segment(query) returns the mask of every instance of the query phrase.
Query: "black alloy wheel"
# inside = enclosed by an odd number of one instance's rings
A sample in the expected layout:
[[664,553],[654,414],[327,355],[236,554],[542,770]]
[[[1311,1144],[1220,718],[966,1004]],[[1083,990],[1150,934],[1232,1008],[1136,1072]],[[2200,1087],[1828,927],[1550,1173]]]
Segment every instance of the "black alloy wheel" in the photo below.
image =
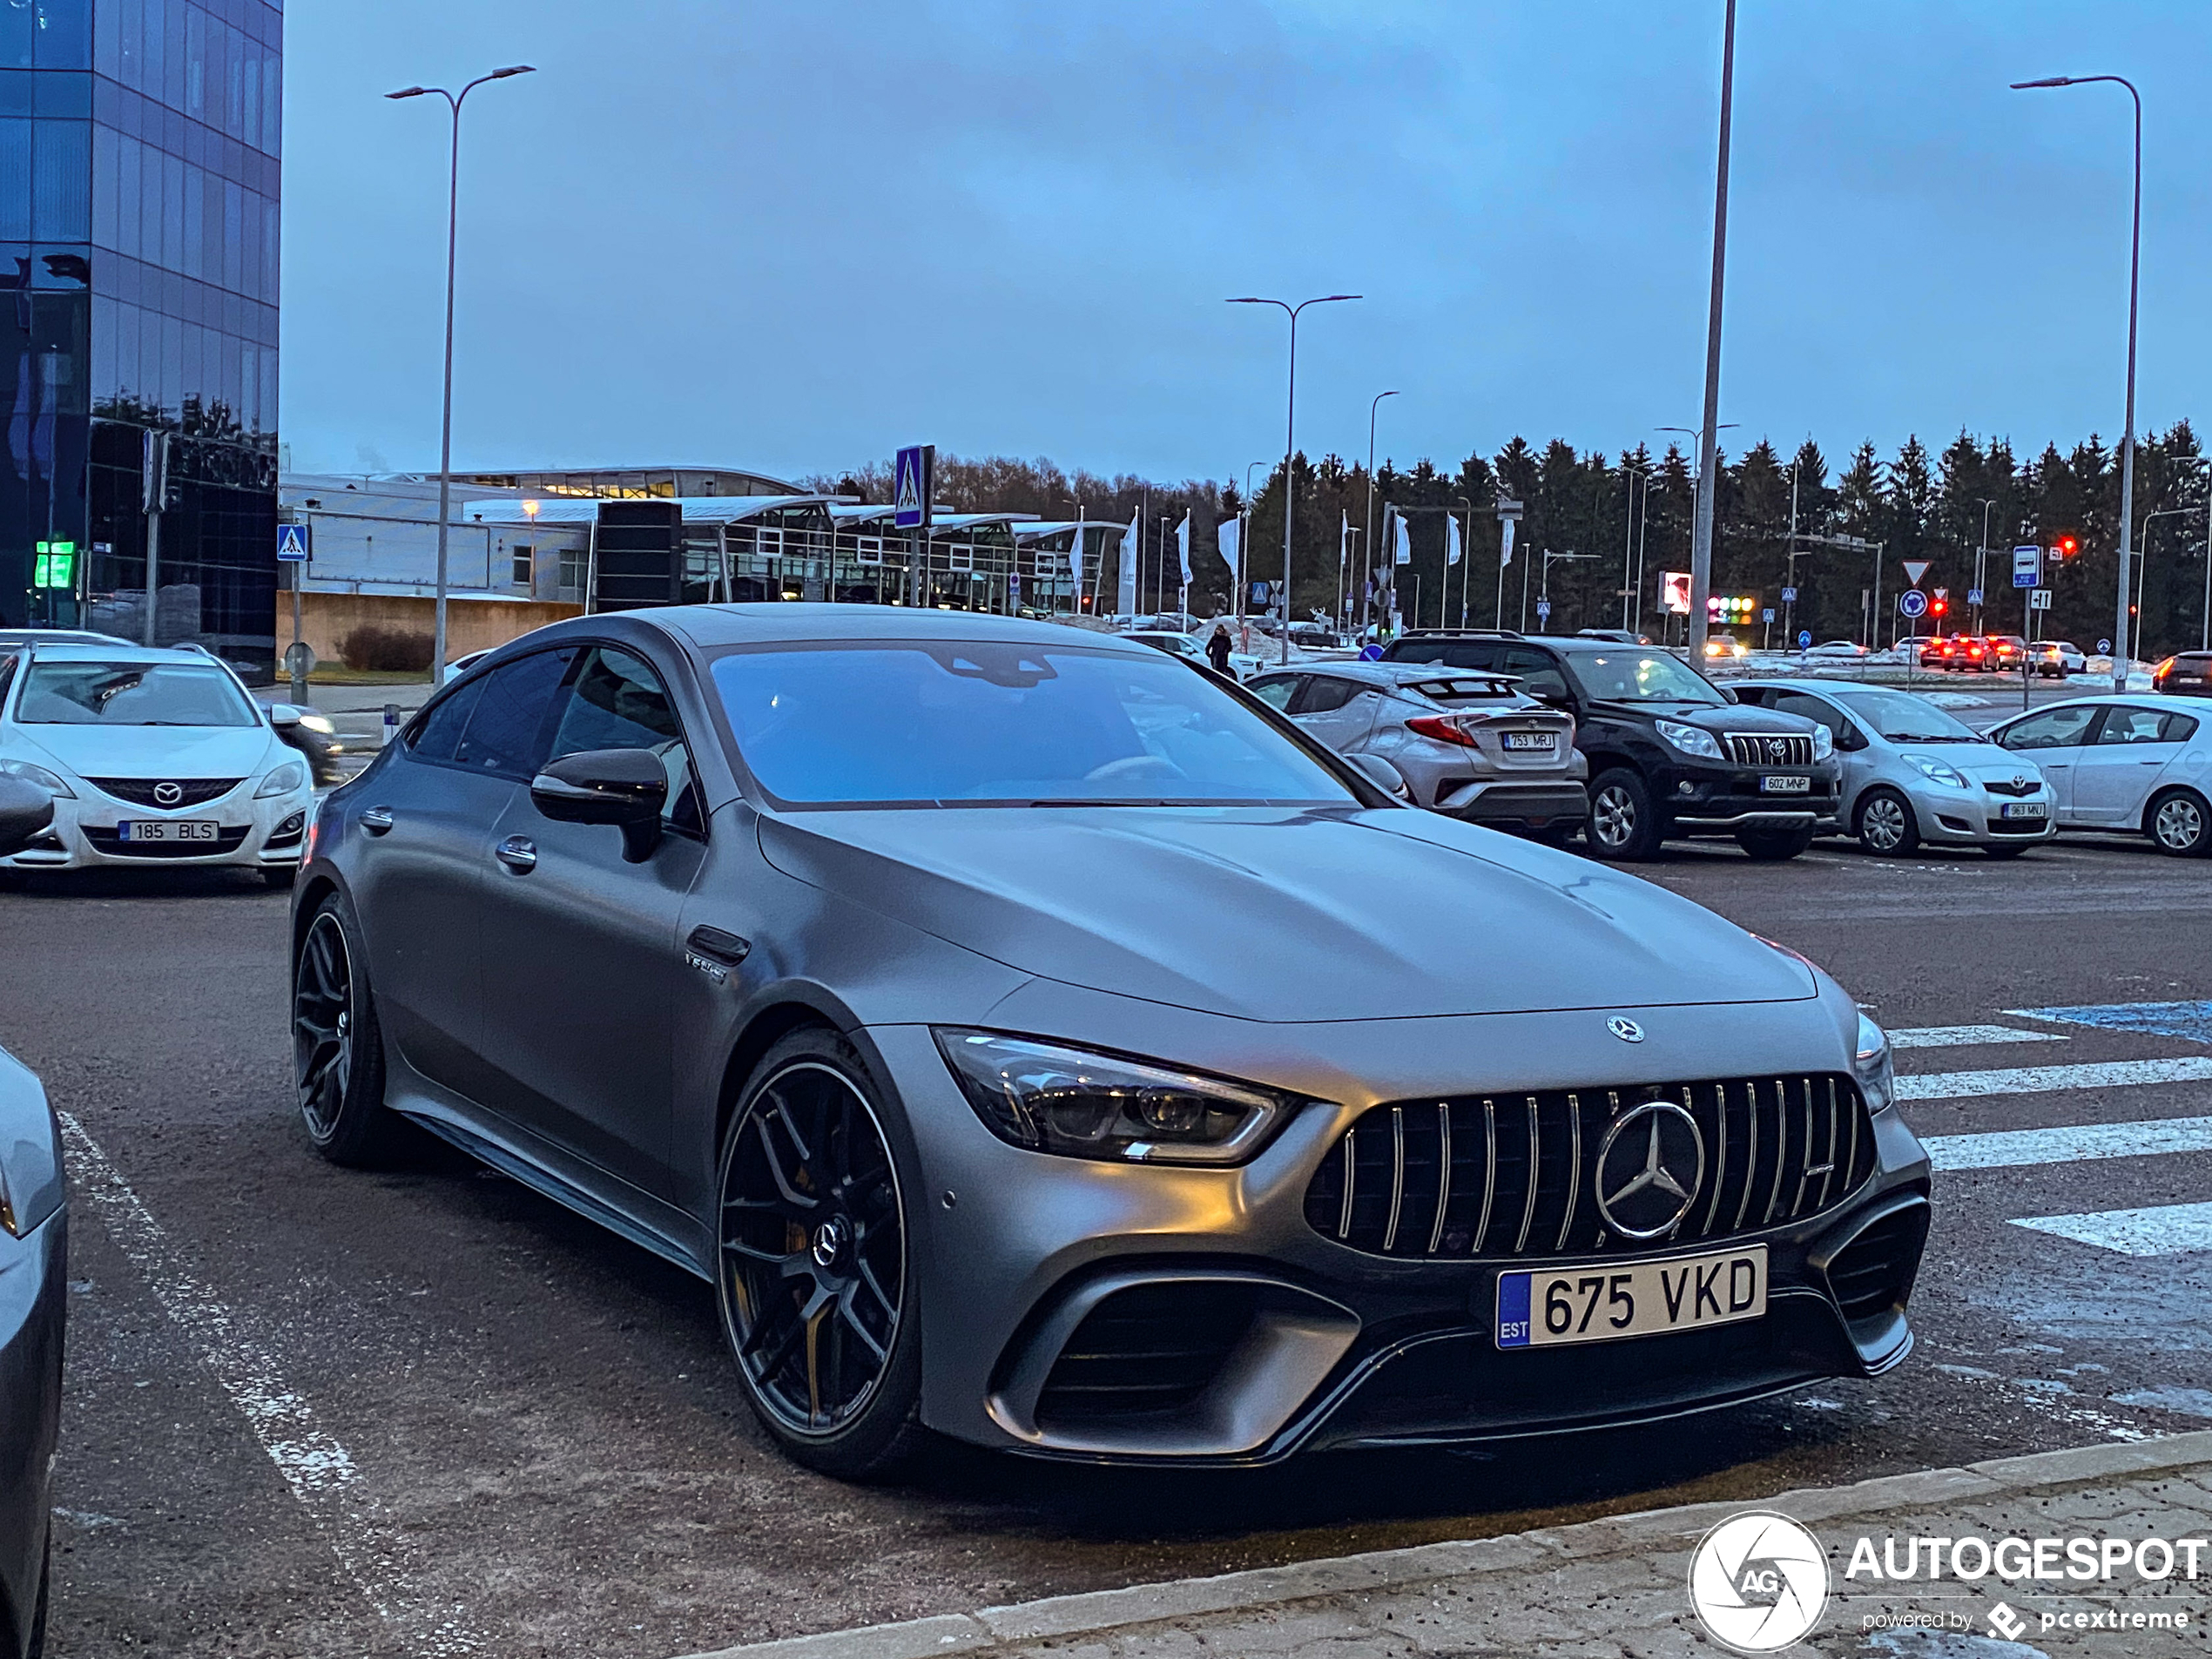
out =
[[1880,856],[1907,857],[1917,850],[1920,839],[1912,806],[1904,796],[1887,788],[1876,788],[1862,796],[1855,812],[1854,833],[1865,851]]
[[2175,788],[2155,798],[2146,810],[2146,823],[2155,844],[2163,853],[2183,857],[2203,857],[2212,853],[2212,813],[2204,799],[2188,789]]
[[1591,786],[1589,812],[1584,835],[1590,850],[1601,858],[1615,860],[1643,860],[1656,856],[1660,840],[1656,811],[1642,778],[1629,768],[1616,768],[1601,774]]
[[352,927],[341,900],[334,894],[317,910],[301,940],[295,965],[293,1015],[295,1076],[302,1121],[311,1142],[323,1156],[343,1165],[380,1163],[392,1150],[397,1121],[383,1104],[384,1066],[381,1036]]
[[919,1438],[920,1345],[914,1332],[904,1197],[897,1161],[858,1056],[833,1033],[808,1029],[780,1041],[758,1068],[725,1143],[720,1172],[718,1292],[724,1329],[758,1416],[789,1453],[809,1466],[847,1479],[877,1477],[901,1461]]

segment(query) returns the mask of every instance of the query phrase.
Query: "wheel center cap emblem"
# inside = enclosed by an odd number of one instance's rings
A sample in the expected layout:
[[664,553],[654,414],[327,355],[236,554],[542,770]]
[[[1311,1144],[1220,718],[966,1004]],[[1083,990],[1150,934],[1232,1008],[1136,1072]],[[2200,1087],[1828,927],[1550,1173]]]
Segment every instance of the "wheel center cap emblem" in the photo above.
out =
[[1615,1016],[1608,1020],[1607,1028],[1610,1033],[1622,1041],[1633,1043],[1642,1042],[1645,1034],[1638,1022],[1622,1016]]
[[1673,1102],[1650,1100],[1616,1119],[1602,1140],[1595,1163],[1595,1189],[1597,1209],[1609,1226],[1624,1238],[1646,1240],[1668,1233],[1689,1211],[1702,1186],[1706,1158],[1702,1133],[1691,1114]]
[[810,1253],[817,1266],[826,1270],[833,1266],[843,1251],[850,1238],[849,1224],[843,1217],[833,1217],[817,1226],[812,1239]]
[[155,801],[162,806],[173,806],[180,802],[184,792],[180,786],[172,781],[164,781],[156,785],[152,792]]

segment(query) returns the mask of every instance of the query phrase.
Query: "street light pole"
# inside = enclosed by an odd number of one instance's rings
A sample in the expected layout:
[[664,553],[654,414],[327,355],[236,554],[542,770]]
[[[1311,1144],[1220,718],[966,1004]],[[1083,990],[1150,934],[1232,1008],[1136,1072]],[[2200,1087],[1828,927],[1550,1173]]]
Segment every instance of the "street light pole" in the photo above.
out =
[[1625,631],[1631,627],[1629,617],[1632,600],[1638,595],[1640,578],[1632,574],[1636,523],[1635,505],[1639,486],[1648,493],[1650,474],[1624,462],[1622,469],[1630,483],[1625,499],[1623,585],[1622,627]]
[[1352,293],[1313,297],[1293,305],[1280,300],[1250,296],[1231,299],[1227,303],[1272,305],[1285,311],[1289,320],[1288,392],[1286,403],[1285,514],[1280,662],[1286,665],[1289,659],[1291,564],[1294,510],[1295,396],[1296,330],[1298,314],[1308,305],[1359,300],[1362,296]]
[[1703,421],[1699,439],[1701,489],[1696,502],[1693,533],[1690,606],[1688,631],[1694,646],[1692,661],[1703,664],[1708,622],[1716,490],[1712,487],[1716,468],[1727,211],[1732,108],[1733,62],[1737,8],[1736,0],[1726,0],[1711,272]]
[[2134,104],[2134,168],[2125,414],[2121,451],[2122,491],[2119,531],[2119,573],[2115,638],[2121,648],[2114,662],[2114,691],[2126,692],[2130,626],[2130,577],[2129,563],[2132,508],[2139,283],[2141,166],[2141,104],[2139,91],[2127,78],[2108,75],[2081,77],[2052,77],[2012,84],[2012,90],[2044,89],[2104,83],[2121,84],[2128,91]]
[[1376,421],[1379,401],[1387,397],[1400,395],[1393,390],[1377,394],[1371,401],[1371,421],[1370,446],[1367,467],[1367,489],[1366,535],[1363,543],[1363,596],[1360,634],[1364,637],[1366,617],[1372,600],[1372,582],[1373,556]]
[[442,682],[447,658],[449,511],[455,300],[457,238],[458,153],[461,108],[470,91],[489,82],[534,72],[534,65],[520,64],[500,68],[464,85],[458,94],[442,87],[412,86],[385,95],[396,101],[435,93],[448,100],[450,113],[448,237],[445,313],[439,505],[433,653],[433,685]]
[[1973,606],[1973,632],[1978,636],[1981,633],[1981,613],[1986,597],[1986,571],[1989,543],[1990,520],[1996,502],[1994,498],[1971,498],[1985,507],[1985,516],[1976,562],[1973,591],[1981,597]]

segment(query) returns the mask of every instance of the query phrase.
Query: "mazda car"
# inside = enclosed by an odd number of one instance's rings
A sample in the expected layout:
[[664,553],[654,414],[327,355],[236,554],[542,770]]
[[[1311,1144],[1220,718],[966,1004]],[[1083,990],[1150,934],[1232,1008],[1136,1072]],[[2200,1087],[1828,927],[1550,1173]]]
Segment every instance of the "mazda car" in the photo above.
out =
[[1045,1458],[1173,1465],[1260,1464],[1310,1448],[1436,1445],[1668,1419],[1898,1364],[1929,1217],[1930,1163],[1897,1109],[1886,1038],[1812,963],[1645,880],[1400,802],[1256,698],[1146,645],[1048,624],[965,613],[789,603],[664,608],[565,620],[502,648],[437,693],[365,771],[320,803],[292,911],[291,1038],[305,1138],[341,1164],[387,1159],[416,1125],[697,1275],[711,1290],[738,1391],[793,1458],[848,1479],[882,1476],[934,1435]]

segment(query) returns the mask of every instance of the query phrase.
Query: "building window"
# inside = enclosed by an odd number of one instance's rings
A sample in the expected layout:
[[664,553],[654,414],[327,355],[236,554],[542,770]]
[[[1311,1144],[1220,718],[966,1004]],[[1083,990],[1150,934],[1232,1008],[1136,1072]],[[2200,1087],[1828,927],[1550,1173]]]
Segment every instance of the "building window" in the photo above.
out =
[[513,585],[527,588],[533,583],[534,550],[528,546],[518,546],[513,549],[512,570]]
[[584,585],[587,553],[583,548],[563,548],[559,554],[559,588],[564,594],[580,595]]

